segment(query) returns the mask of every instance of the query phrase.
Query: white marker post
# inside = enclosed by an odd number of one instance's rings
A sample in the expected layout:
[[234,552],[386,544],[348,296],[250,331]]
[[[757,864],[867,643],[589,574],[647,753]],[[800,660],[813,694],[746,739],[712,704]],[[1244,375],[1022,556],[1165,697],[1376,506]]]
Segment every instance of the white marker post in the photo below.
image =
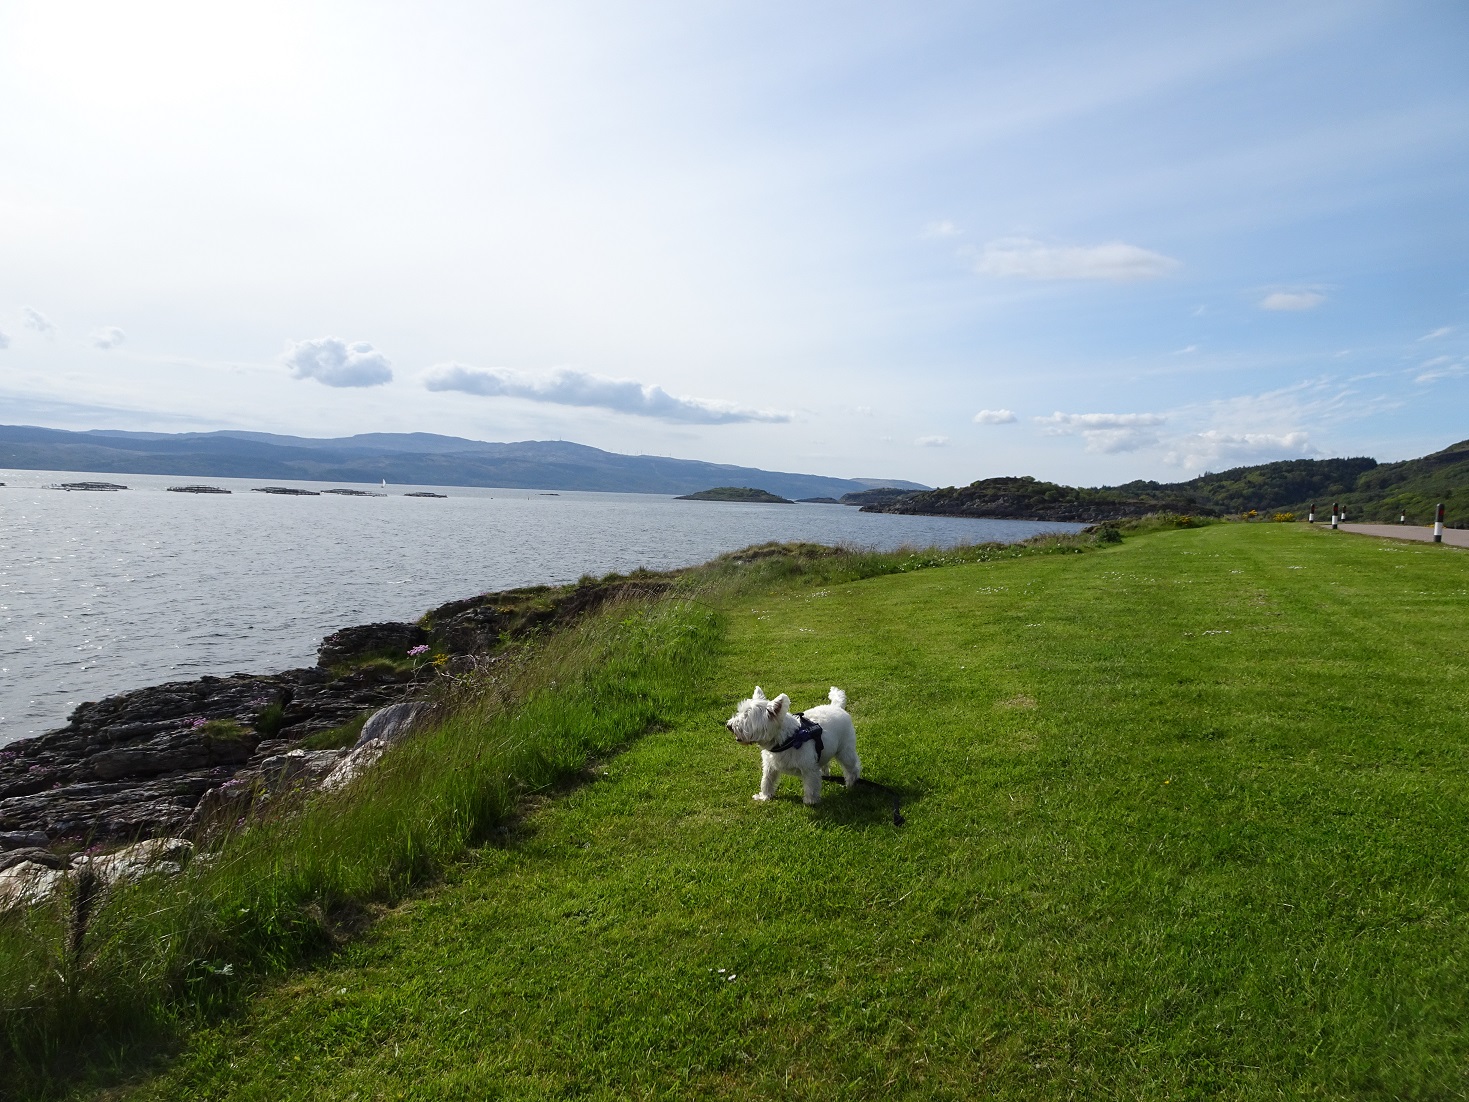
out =
[[1444,515],[1444,504],[1438,503],[1436,510],[1436,514],[1433,535],[1433,542],[1438,543],[1442,543]]
[[1339,517],[1338,516],[1338,507],[1337,503],[1333,502],[1330,526],[1334,530],[1338,528]]
[[1314,503],[1312,503],[1308,513],[1308,523],[1314,523],[1315,509]]

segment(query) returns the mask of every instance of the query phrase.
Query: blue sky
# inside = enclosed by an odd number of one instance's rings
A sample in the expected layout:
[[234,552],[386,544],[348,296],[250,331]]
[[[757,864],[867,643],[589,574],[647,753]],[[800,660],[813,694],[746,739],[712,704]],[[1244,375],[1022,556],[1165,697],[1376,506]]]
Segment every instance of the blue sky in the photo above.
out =
[[1145,477],[1169,480],[1243,463],[1298,456],[1422,454],[1469,436],[1469,6],[1447,3],[614,4],[54,3],[0,7],[0,422],[164,430],[239,428],[314,435],[423,430],[486,439],[568,438],[605,448],[850,476],[892,476],[946,484],[1017,472],[1088,485]]

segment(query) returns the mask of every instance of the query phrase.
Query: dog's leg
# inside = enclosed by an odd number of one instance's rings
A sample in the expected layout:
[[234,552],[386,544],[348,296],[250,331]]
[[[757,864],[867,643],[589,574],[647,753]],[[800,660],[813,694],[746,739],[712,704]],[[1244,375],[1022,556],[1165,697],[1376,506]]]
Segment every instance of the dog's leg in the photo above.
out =
[[806,805],[813,806],[819,803],[821,798],[821,770],[819,765],[813,762],[811,766],[802,770],[801,775],[803,787],[803,800]]
[[762,775],[760,792],[756,793],[752,798],[759,801],[768,801],[774,798],[776,787],[779,777],[779,772],[772,758],[765,756],[762,763]]
[[851,788],[856,785],[861,773],[861,764],[854,745],[849,744],[840,748],[834,756],[841,766],[843,779],[846,787]]

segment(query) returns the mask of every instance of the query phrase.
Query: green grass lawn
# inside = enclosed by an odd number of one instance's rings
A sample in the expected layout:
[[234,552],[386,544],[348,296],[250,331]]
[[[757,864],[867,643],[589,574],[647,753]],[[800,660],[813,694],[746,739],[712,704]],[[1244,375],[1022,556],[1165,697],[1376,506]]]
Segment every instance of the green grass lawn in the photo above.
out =
[[[596,780],[539,804],[500,845],[476,849],[439,887],[394,909],[335,957],[265,987],[230,1019],[198,1031],[165,1073],[137,1087],[137,1098],[343,1099],[414,1098],[1462,1098],[1469,1092],[1469,554],[1283,525],[1224,525],[1137,537],[1105,551],[965,565],[735,599],[718,663],[675,721],[598,766]],[[880,794],[829,789],[819,809],[805,808],[790,777],[773,804],[755,803],[759,760],[720,726],[755,683],[811,707],[832,683],[848,691],[866,774],[902,788],[908,825],[895,829]]]

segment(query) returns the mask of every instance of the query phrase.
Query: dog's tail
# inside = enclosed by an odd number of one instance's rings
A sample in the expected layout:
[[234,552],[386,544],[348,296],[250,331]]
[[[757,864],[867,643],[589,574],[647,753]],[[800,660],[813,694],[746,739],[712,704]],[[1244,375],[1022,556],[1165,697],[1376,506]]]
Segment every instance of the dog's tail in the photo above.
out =
[[847,697],[844,691],[837,687],[833,686],[830,689],[828,698],[831,704],[841,708],[845,708],[847,701]]

